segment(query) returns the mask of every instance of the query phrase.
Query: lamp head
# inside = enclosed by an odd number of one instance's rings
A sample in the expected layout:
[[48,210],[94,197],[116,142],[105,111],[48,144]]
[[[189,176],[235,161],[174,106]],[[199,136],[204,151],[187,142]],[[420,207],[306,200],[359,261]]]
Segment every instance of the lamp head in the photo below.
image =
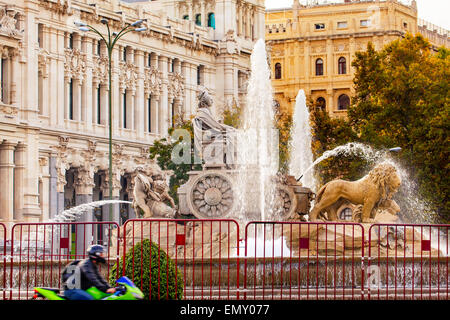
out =
[[393,147],[395,148],[390,148],[389,151],[392,152],[399,152],[403,149],[400,147]]
[[86,26],[86,23],[81,22],[79,21],[75,21],[74,24],[78,27],[82,27]]
[[100,21],[101,23],[106,25],[107,23],[108,25],[108,20],[104,18],[103,17]]
[[89,31],[89,28],[84,26],[80,27],[79,26],[79,30],[85,32]]
[[131,24],[131,26],[136,27],[138,27],[141,23],[142,25],[143,20],[138,20],[134,22]]
[[139,32],[141,32],[147,30],[147,28],[145,27],[142,27],[134,29],[134,31]]

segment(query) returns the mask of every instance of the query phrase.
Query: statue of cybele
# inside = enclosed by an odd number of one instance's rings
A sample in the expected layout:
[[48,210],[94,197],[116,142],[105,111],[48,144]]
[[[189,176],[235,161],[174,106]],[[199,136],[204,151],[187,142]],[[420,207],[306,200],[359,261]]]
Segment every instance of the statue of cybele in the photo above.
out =
[[235,155],[235,128],[218,122],[213,116],[211,109],[213,101],[207,90],[204,88],[199,91],[197,96],[198,100],[198,110],[193,122],[194,134],[194,145],[198,153],[204,160],[206,165],[211,164],[222,164],[231,165],[235,163],[234,153]]

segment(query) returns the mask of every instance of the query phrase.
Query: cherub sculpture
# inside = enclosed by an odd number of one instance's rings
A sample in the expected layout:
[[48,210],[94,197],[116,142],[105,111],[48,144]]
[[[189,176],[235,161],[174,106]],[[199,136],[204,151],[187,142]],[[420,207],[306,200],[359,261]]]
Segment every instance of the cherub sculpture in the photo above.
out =
[[[169,189],[165,180],[165,175],[162,171],[158,172],[152,172],[147,176],[143,171],[139,171],[134,178],[133,201],[133,207],[139,216],[143,218],[159,217],[164,218],[174,218],[176,213],[176,207],[173,198],[169,195],[168,190]],[[171,205],[170,207],[164,202],[169,201]]]

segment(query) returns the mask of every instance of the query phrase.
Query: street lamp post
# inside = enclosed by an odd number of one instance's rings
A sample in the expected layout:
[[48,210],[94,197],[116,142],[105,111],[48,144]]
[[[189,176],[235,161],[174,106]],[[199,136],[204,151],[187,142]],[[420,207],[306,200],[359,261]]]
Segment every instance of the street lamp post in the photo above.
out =
[[[103,36],[98,30],[91,26],[85,23],[77,21],[73,23],[80,29],[78,30],[85,32],[92,31],[101,37],[101,38],[105,43],[107,48],[108,56],[108,79],[109,83],[108,100],[108,110],[109,132],[109,198],[112,199],[113,195],[113,190],[112,157],[112,90],[111,86],[112,60],[112,52],[115,45],[120,38],[126,34],[133,31],[139,32],[147,30],[145,27],[140,27],[143,21],[144,20],[138,20],[131,24],[124,27],[118,32],[111,32],[107,19],[104,18],[100,20],[102,24],[106,25],[107,29],[107,37]],[[112,204],[110,204],[109,209],[109,217],[110,221],[113,221]]]

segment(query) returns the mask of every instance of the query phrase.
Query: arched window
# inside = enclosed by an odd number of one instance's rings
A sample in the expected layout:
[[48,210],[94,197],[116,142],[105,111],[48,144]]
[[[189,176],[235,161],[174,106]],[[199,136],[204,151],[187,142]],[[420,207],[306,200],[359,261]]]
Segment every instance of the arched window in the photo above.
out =
[[189,20],[189,15],[184,15],[183,18],[185,20]]
[[352,221],[352,212],[351,208],[348,208],[348,207],[344,209],[340,212],[339,218],[342,220]]
[[338,74],[346,74],[346,59],[344,57],[340,57],[338,61]]
[[196,14],[195,19],[195,23],[196,25],[201,26],[201,14]]
[[350,105],[350,98],[345,94],[343,94],[339,96],[338,101],[338,109],[341,110],[347,110]]
[[321,97],[319,97],[316,101],[317,108],[323,111],[326,109],[326,102],[325,98]]
[[322,76],[324,73],[323,62],[324,61],[320,58],[316,60],[316,76]]
[[276,63],[275,66],[275,79],[281,79],[282,72],[281,71],[281,65],[280,63]]
[[212,28],[215,29],[215,17],[214,13],[209,13],[208,16],[208,22],[207,26]]

